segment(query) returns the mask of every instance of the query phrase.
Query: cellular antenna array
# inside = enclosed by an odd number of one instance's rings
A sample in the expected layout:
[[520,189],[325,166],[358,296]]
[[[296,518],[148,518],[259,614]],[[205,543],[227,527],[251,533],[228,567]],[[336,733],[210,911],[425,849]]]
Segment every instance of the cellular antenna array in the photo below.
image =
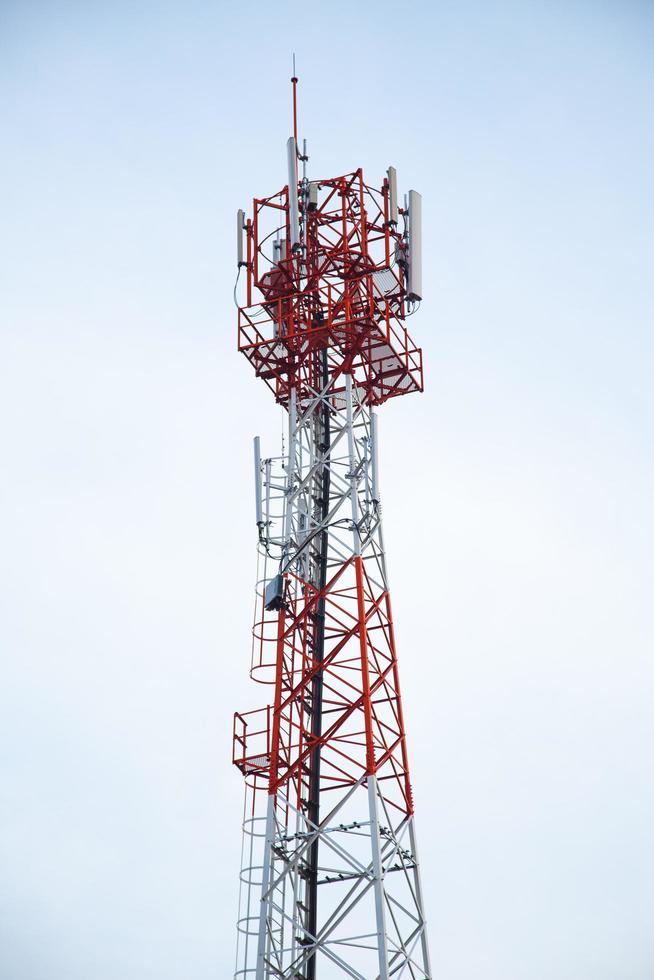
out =
[[422,352],[408,334],[405,320],[417,310],[422,296],[420,195],[412,189],[399,207],[396,170],[390,166],[380,186],[366,184],[361,168],[339,177],[309,179],[306,140],[300,150],[297,131],[297,77],[293,74],[293,133],[287,141],[288,183],[272,196],[254,199],[251,215],[237,212],[237,260],[245,302],[238,308],[238,347],[286,412],[287,439],[280,456],[263,457],[258,436],[254,443],[255,509],[259,554],[251,668],[252,679],[269,686],[266,707],[234,715],[233,760],[245,778],[245,797],[236,978],[297,980],[431,978],[402,702],[381,521],[377,408],[395,397],[423,390]]

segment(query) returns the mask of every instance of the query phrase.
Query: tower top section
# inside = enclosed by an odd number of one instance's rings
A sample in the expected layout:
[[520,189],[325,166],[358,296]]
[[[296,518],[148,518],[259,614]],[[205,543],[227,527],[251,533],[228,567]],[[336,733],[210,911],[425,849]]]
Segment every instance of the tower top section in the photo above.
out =
[[296,77],[293,73],[293,135],[287,140],[287,184],[269,197],[254,198],[251,215],[237,211],[237,257],[239,272],[245,270],[246,303],[238,308],[238,346],[281,403],[287,406],[292,389],[300,400],[316,395],[327,373],[332,381],[350,374],[364,401],[375,406],[395,396],[423,390],[422,352],[409,336],[405,320],[418,310],[422,296],[421,195],[411,189],[399,206],[396,170],[391,166],[379,186],[366,183],[361,168],[339,177],[310,179],[307,173],[308,156],[305,140],[301,150],[297,138]]

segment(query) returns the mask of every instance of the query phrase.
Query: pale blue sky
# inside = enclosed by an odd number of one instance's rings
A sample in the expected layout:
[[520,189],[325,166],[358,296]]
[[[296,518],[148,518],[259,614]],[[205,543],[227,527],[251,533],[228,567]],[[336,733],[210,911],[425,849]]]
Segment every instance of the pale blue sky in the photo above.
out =
[[654,850],[652,533],[654,120],[654,7],[634,2],[268,4],[5,2],[0,6],[0,334],[2,580],[0,584],[0,977],[16,980],[223,980],[233,970],[241,785],[229,764],[231,714],[262,702],[247,677],[255,555],[250,448],[254,432],[275,452],[281,421],[269,394],[235,352],[233,211],[284,184],[284,142],[289,133],[289,54],[298,52],[301,126],[316,177],[362,167],[374,183],[393,162],[402,188],[415,187],[425,195],[425,300],[412,328],[425,350],[427,392],[386,405],[380,414],[384,512],[435,972],[439,980],[650,980],[654,974]]

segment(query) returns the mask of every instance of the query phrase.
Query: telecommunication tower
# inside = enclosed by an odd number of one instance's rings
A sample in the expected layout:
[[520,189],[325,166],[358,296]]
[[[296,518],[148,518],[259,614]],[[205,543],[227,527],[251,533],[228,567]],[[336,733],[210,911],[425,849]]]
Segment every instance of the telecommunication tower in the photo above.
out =
[[270,686],[267,707],[234,715],[233,760],[246,781],[235,978],[297,980],[431,978],[409,769],[380,508],[377,407],[396,396],[423,390],[422,353],[407,333],[406,321],[421,301],[421,196],[412,189],[399,205],[395,170],[390,166],[381,186],[366,184],[361,169],[336,178],[309,179],[306,140],[300,149],[297,131],[297,77],[292,78],[294,131],[287,144],[288,184],[279,192],[253,201],[252,216],[237,212],[238,271],[245,270],[245,302],[238,310],[238,347],[287,413],[287,437],[280,456],[263,457],[256,437],[254,453],[258,563],[251,677]]

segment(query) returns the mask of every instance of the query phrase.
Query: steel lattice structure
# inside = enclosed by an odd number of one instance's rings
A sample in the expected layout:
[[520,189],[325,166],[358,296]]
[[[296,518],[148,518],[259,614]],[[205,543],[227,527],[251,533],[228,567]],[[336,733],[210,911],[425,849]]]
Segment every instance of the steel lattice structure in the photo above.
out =
[[404,323],[420,302],[419,197],[412,192],[404,208],[398,208],[393,168],[379,188],[366,185],[361,169],[339,178],[308,180],[306,146],[299,154],[296,133],[289,141],[289,184],[278,193],[255,201],[250,219],[238,212],[239,264],[245,268],[247,301],[238,311],[238,346],[287,412],[287,444],[277,458],[262,458],[255,439],[255,471],[259,556],[252,665],[252,678],[270,686],[270,705],[234,717],[233,761],[244,775],[246,787],[236,977],[249,980],[277,977],[297,980],[431,978],[393,623],[384,549],[378,483],[376,407],[395,396],[422,390],[422,354],[409,337]]

